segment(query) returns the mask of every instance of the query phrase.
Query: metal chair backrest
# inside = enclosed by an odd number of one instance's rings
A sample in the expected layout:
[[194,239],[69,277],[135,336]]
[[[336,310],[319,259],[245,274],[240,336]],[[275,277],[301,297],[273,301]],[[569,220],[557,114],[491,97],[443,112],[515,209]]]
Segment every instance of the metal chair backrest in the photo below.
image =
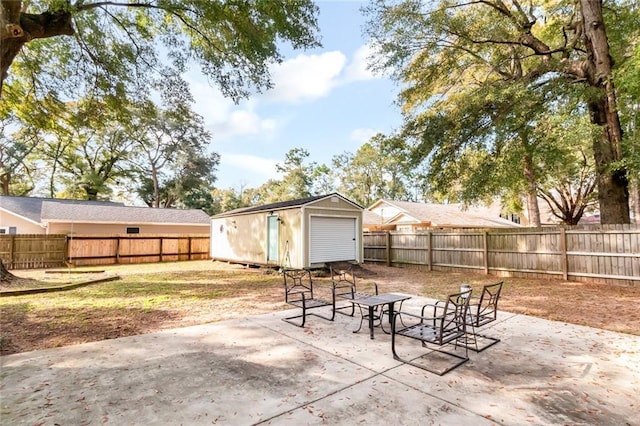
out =
[[453,339],[464,335],[466,323],[465,319],[469,305],[471,290],[463,292],[449,295],[446,300],[443,309],[441,319],[437,325],[437,333],[439,344],[443,344]]
[[356,284],[356,279],[355,275],[353,271],[353,266],[350,266],[346,269],[338,269],[331,265],[330,266],[331,281],[335,285],[339,285],[343,283],[355,286]]
[[307,293],[310,295],[306,298],[313,298],[313,285],[310,271],[306,269],[282,269],[285,289],[285,297],[288,302],[289,295],[293,293]]
[[499,300],[503,284],[503,281],[500,282],[484,286],[479,300],[477,305],[472,304],[470,308],[470,315],[472,319],[471,324],[475,327],[479,327],[488,323],[496,320]]

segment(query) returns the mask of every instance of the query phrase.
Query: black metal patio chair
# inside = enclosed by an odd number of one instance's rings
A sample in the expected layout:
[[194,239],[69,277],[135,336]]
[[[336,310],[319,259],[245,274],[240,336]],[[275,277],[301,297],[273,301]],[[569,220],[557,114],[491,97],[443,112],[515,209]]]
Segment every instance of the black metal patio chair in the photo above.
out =
[[[492,284],[484,285],[480,297],[478,298],[471,297],[469,301],[469,306],[467,318],[467,332],[463,344],[475,352],[480,352],[498,343],[500,339],[477,333],[476,329],[484,326],[496,320],[497,316],[498,304],[503,284],[503,281]],[[479,346],[478,341],[482,344]]]
[[[332,265],[329,265],[332,285],[337,299],[352,300],[368,297],[372,295],[378,295],[378,287],[376,283],[373,283],[374,289],[374,294],[358,291],[356,284],[356,277],[352,265],[350,265],[346,268],[338,268]],[[353,316],[355,312],[355,304],[350,303],[341,307],[336,306],[335,309],[338,312],[349,316]],[[350,313],[341,312],[346,309],[351,309]]]
[[[443,303],[427,304],[423,306],[420,315],[400,311],[395,313],[391,326],[391,339],[392,351],[394,359],[439,375],[443,375],[468,361],[468,351],[466,346],[459,344],[460,339],[464,339],[466,334],[466,320],[471,291],[450,294]],[[409,359],[399,356],[396,343],[401,336],[420,341],[422,347],[428,349],[428,353]],[[439,362],[444,362],[444,367],[438,368],[429,364],[435,356],[442,358]],[[426,363],[417,362],[418,358],[423,359]],[[457,350],[459,346],[463,351]]]
[[[308,269],[282,269],[285,292],[285,302],[291,305],[303,309],[300,314],[284,318],[283,320],[299,327],[304,327],[307,316],[313,315],[333,322],[335,315],[335,291],[331,286],[331,299],[322,298],[317,295],[314,288],[314,284],[311,273]],[[315,313],[309,313],[308,310],[319,308],[326,306],[331,307],[331,316],[326,316]],[[292,320],[301,319],[300,324]]]

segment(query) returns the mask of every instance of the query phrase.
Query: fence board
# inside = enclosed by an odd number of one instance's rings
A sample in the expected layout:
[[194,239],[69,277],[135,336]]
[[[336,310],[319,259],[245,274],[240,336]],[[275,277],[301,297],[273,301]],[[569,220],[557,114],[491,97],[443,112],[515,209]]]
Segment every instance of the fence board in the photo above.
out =
[[431,231],[427,233],[390,233],[391,247],[386,247],[386,233],[365,233],[363,237],[365,261],[387,261],[386,254],[388,249],[391,263],[429,265],[429,259],[433,260],[431,267],[440,270],[474,270],[506,276],[541,277],[564,278],[569,280],[634,285],[640,285],[640,226],[634,225],[618,226],[593,226],[569,228],[552,228],[505,230],[489,230]]
[[146,235],[71,235],[0,235],[0,256],[7,269],[21,269],[51,267],[57,267],[69,263],[79,266],[98,265],[121,263],[140,263],[205,259],[209,259],[209,235]]
[[7,269],[20,269],[35,268],[56,267],[64,264],[64,256],[66,252],[66,237],[58,235],[44,235],[15,234],[11,235],[0,235],[0,256],[4,264]]

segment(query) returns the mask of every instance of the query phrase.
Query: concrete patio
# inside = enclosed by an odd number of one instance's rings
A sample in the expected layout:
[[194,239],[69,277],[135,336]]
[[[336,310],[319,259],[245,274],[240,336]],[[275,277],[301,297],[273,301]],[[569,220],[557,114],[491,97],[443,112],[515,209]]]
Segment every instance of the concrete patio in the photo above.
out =
[[[471,361],[441,377],[393,360],[389,336],[376,329],[374,340],[370,340],[367,328],[354,335],[360,319],[337,314],[334,323],[310,316],[304,330],[279,320],[292,312],[285,311],[235,320],[54,349],[11,355],[0,358],[2,368],[0,378],[0,423],[4,425],[177,424],[191,425],[218,424],[346,424],[381,423],[409,425],[442,424],[460,425],[583,424],[640,425],[640,337],[502,312],[492,327],[482,332],[502,338],[501,342],[481,353],[470,352]],[[424,354],[417,341],[406,340],[400,349]],[[416,311],[427,299],[411,298],[402,310]]]

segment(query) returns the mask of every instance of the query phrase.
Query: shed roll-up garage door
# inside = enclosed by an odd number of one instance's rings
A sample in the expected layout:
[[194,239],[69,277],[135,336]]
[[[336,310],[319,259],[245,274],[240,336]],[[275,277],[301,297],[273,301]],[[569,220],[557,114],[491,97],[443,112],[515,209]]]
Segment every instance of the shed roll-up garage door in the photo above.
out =
[[356,218],[345,218],[312,216],[310,223],[310,263],[314,264],[318,263],[338,261],[356,260]]

